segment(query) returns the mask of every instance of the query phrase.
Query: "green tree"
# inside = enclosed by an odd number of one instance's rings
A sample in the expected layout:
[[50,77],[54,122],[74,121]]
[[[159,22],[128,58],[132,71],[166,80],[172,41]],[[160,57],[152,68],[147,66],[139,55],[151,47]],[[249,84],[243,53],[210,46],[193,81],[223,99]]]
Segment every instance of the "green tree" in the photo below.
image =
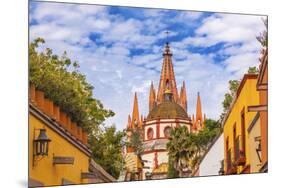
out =
[[113,177],[118,178],[122,167],[122,146],[121,142],[125,135],[125,131],[117,131],[115,125],[112,125],[112,126],[104,128],[99,134],[95,136],[93,134],[90,138],[90,141],[89,141],[93,155],[94,160],[98,163],[109,173],[113,176]]
[[[237,91],[240,84],[240,81],[238,80],[230,80],[229,83],[229,91],[225,94],[224,99],[222,103],[223,107],[223,111],[220,117],[221,122],[222,121],[232,102],[234,97],[235,97]],[[258,68],[254,66],[253,67],[249,67],[247,72],[250,74],[254,74],[258,73]]]
[[196,137],[198,137],[199,143],[199,144],[203,150],[207,149],[208,146],[213,140],[222,130],[220,122],[212,119],[207,119],[205,122],[205,127],[196,134]]
[[226,93],[224,97],[223,104],[222,102],[223,106],[223,111],[226,112],[229,108],[233,99],[233,97],[230,93]]
[[79,64],[76,62],[72,62],[67,56],[65,51],[61,57],[54,54],[51,49],[47,48],[41,52],[37,52],[38,46],[46,42],[42,38],[38,38],[29,45],[29,79],[30,83],[34,84],[36,88],[44,92],[46,97],[50,99],[72,118],[72,120],[78,123],[82,128],[90,133],[98,130],[98,127],[105,119],[114,115],[112,111],[104,108],[101,102],[93,97],[93,91],[94,87],[86,81],[86,76],[79,72]]
[[249,67],[248,72],[250,74],[257,74],[259,72],[257,67],[253,66],[254,67]]
[[219,121],[211,119],[207,119],[205,122],[205,128],[206,128],[211,131],[219,132],[221,129],[221,125]]
[[[222,103],[223,107],[223,111],[220,117],[221,122],[222,121],[227,111],[228,111],[231,104],[235,96],[237,91],[240,84],[240,81],[238,80],[230,80],[229,83],[229,91],[225,94],[224,99]],[[254,74],[258,73],[258,68],[254,66],[253,67],[249,67],[247,72],[250,74]]]
[[225,95],[225,97],[222,103],[223,105],[223,113],[225,113],[229,108],[235,95],[240,83],[240,81],[236,80],[230,80],[229,83],[229,93],[228,91]]
[[79,72],[79,65],[76,61],[72,62],[67,56],[66,51],[60,56],[53,54],[52,49],[46,48],[39,52],[38,48],[45,42],[43,38],[38,38],[29,44],[29,82],[35,85],[36,88],[44,92],[46,97],[50,99],[72,118],[72,120],[78,123],[78,125],[88,132],[89,138],[89,144],[93,154],[93,158],[108,172],[112,175],[117,178],[119,174],[122,159],[121,152],[121,141],[124,133],[116,130],[115,125],[108,128],[103,128],[102,124],[106,118],[113,116],[114,114],[111,110],[105,109],[100,100],[93,98],[93,91],[94,87],[86,81],[86,76]]
[[178,128],[172,128],[170,136],[168,144],[167,142],[167,147],[169,158],[174,165],[173,165],[179,174],[179,177],[183,177],[183,168],[189,167],[188,166],[188,164],[194,155],[196,151],[196,147],[192,139],[188,129],[186,126],[182,126]]

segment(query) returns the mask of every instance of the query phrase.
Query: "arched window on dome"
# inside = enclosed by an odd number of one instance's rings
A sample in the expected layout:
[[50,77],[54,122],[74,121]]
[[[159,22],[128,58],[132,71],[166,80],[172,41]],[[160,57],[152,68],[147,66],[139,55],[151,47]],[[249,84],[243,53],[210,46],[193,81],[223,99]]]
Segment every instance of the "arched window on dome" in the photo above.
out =
[[149,140],[153,139],[154,132],[152,128],[149,128],[147,131],[147,139]]
[[168,126],[164,128],[164,134],[165,138],[169,138],[170,136],[171,131],[171,127],[169,126]]

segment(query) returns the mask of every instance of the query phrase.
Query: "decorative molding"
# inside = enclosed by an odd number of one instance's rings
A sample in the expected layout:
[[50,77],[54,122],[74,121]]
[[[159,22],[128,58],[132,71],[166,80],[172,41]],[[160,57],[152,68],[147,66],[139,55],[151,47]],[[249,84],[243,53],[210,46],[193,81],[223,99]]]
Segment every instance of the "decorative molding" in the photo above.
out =
[[[161,118],[161,119],[159,122],[160,124],[165,123],[177,123],[181,124],[179,123],[190,124],[191,126],[191,121],[187,119],[182,119],[184,118],[180,119],[174,119],[172,120],[169,118],[167,118],[171,120],[168,121],[160,121],[163,120],[163,118]],[[158,122],[155,121],[147,123],[145,122],[143,126],[145,127],[146,126],[153,125],[157,123]]]
[[168,140],[169,139],[153,139],[155,140],[150,140],[143,143],[144,149],[144,151],[148,151],[160,149],[165,149],[166,151],[166,147]]

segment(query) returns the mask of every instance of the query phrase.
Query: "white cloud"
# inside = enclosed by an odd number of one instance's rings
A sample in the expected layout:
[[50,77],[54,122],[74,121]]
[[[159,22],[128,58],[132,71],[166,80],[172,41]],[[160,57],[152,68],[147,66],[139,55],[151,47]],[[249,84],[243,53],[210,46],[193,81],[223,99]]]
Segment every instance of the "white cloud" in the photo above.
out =
[[218,55],[227,57],[223,64],[226,65],[226,71],[235,74],[237,78],[247,71],[249,66],[257,66],[259,62],[257,57],[259,56],[260,45],[256,39],[256,36],[265,28],[261,20],[264,18],[260,16],[231,14],[215,14],[204,19],[202,25],[195,30],[195,36],[191,37],[187,37],[183,40],[173,45],[180,49],[184,49],[190,46],[194,46],[198,47],[207,48],[214,45],[224,43],[224,48],[220,50],[214,55]]
[[142,12],[145,18],[157,18],[161,17],[165,15],[166,12],[167,14],[167,10],[161,9],[143,9],[143,10]]
[[[81,71],[94,86],[94,96],[101,100],[106,108],[109,108],[116,112],[116,116],[107,120],[106,124],[116,123],[119,129],[125,128],[128,114],[132,112],[134,92],[138,94],[140,112],[147,116],[148,106],[149,88],[152,80],[157,89],[161,69],[163,44],[155,43],[166,37],[164,31],[175,22],[188,25],[192,23],[185,20],[193,21],[199,25],[195,37],[187,36],[177,42],[171,42],[171,49],[173,53],[173,60],[177,83],[179,89],[184,79],[186,83],[189,113],[195,112],[197,91],[200,91],[204,111],[208,117],[217,118],[221,110],[221,102],[224,94],[227,90],[227,80],[232,79],[237,79],[243,70],[256,63],[259,46],[255,39],[256,33],[262,30],[262,23],[259,17],[251,16],[242,16],[223,14],[216,14],[204,19],[203,24],[197,22],[204,15],[200,12],[186,12],[180,11],[174,19],[162,21],[169,11],[150,9],[143,11],[144,20],[108,13],[108,8],[104,6],[86,5],[75,5],[55,3],[38,3],[31,15],[31,20],[36,19],[37,24],[30,27],[30,38],[43,37],[46,41],[46,46],[52,48],[56,54],[62,54],[65,49],[72,60],[76,60],[80,63]],[[225,42],[224,48],[213,54],[207,54],[193,53],[186,49],[190,46],[196,46],[207,47],[221,42]],[[216,55],[229,57],[223,63],[219,64],[213,61]],[[149,51],[149,53],[132,55],[131,49],[140,49]],[[171,31],[170,36],[179,36],[178,31]],[[97,38],[92,40],[91,34],[96,34]]]
[[149,80],[144,80],[141,85],[136,86],[136,85],[133,86],[131,92],[133,93],[137,92],[138,93],[146,93],[149,87],[150,87],[151,81]]
[[257,34],[257,31],[261,31],[263,29],[263,25],[261,21],[261,16],[230,14],[216,14],[207,18],[203,21],[203,25],[196,30],[196,34],[201,36],[205,35],[207,40],[213,43],[224,42],[247,42],[253,40]]
[[116,73],[121,80],[123,76],[123,75],[121,70],[116,70]]
[[260,45],[257,40],[252,40],[252,41],[245,43],[244,43],[241,45],[234,45],[236,44],[230,45],[225,45],[225,48],[219,51],[218,54],[223,55],[236,55],[245,53],[254,52],[259,52],[261,48],[260,49]]
[[221,14],[215,14],[208,17],[203,20],[203,24],[197,29],[195,31],[196,35],[192,37],[188,37],[182,41],[184,43],[176,45],[183,46],[190,45],[194,46],[207,47],[223,42],[228,43],[242,43],[253,42],[253,40],[257,40],[255,38],[264,28],[263,24],[261,20],[262,17],[258,16],[249,15]]
[[201,99],[203,111],[207,116],[209,118],[218,118],[219,114],[222,110],[221,102],[225,92],[227,91],[227,80],[231,79],[231,75],[227,72],[218,64],[214,64],[213,59],[207,55],[193,54],[187,51],[187,56],[188,58],[182,61],[174,61],[176,75],[176,79],[178,84],[178,89],[184,79],[187,90],[188,106],[188,110],[189,114],[195,113],[196,109],[197,92],[200,92]]
[[138,55],[133,57],[132,60],[135,64],[140,65],[152,64],[150,63],[156,60],[158,60],[162,57],[161,54],[149,54],[144,56],[142,55]]
[[104,31],[108,29],[110,29],[111,23],[108,19],[101,19],[95,20],[91,18],[87,18],[85,21],[85,23],[89,25],[89,26],[93,31],[98,32]]
[[192,22],[197,20],[203,16],[203,12],[191,11],[181,11],[178,15],[175,20],[177,22]]
[[249,67],[252,66],[257,66],[258,58],[259,58],[259,54],[253,53],[244,53],[242,54],[234,55],[224,61],[224,63],[226,66],[226,70],[230,72],[234,72],[236,73],[238,77],[240,77],[245,73],[246,73]]

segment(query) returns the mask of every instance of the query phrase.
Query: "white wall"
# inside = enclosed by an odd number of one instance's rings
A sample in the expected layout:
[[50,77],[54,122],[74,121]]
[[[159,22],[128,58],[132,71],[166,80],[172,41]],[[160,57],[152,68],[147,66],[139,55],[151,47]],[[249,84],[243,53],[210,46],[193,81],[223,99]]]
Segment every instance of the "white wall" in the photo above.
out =
[[215,143],[209,151],[205,156],[201,163],[199,167],[199,176],[220,175],[219,174],[218,172],[221,166],[221,162],[219,161],[223,160],[224,156],[224,150],[223,135],[222,133],[218,139],[217,139]]

